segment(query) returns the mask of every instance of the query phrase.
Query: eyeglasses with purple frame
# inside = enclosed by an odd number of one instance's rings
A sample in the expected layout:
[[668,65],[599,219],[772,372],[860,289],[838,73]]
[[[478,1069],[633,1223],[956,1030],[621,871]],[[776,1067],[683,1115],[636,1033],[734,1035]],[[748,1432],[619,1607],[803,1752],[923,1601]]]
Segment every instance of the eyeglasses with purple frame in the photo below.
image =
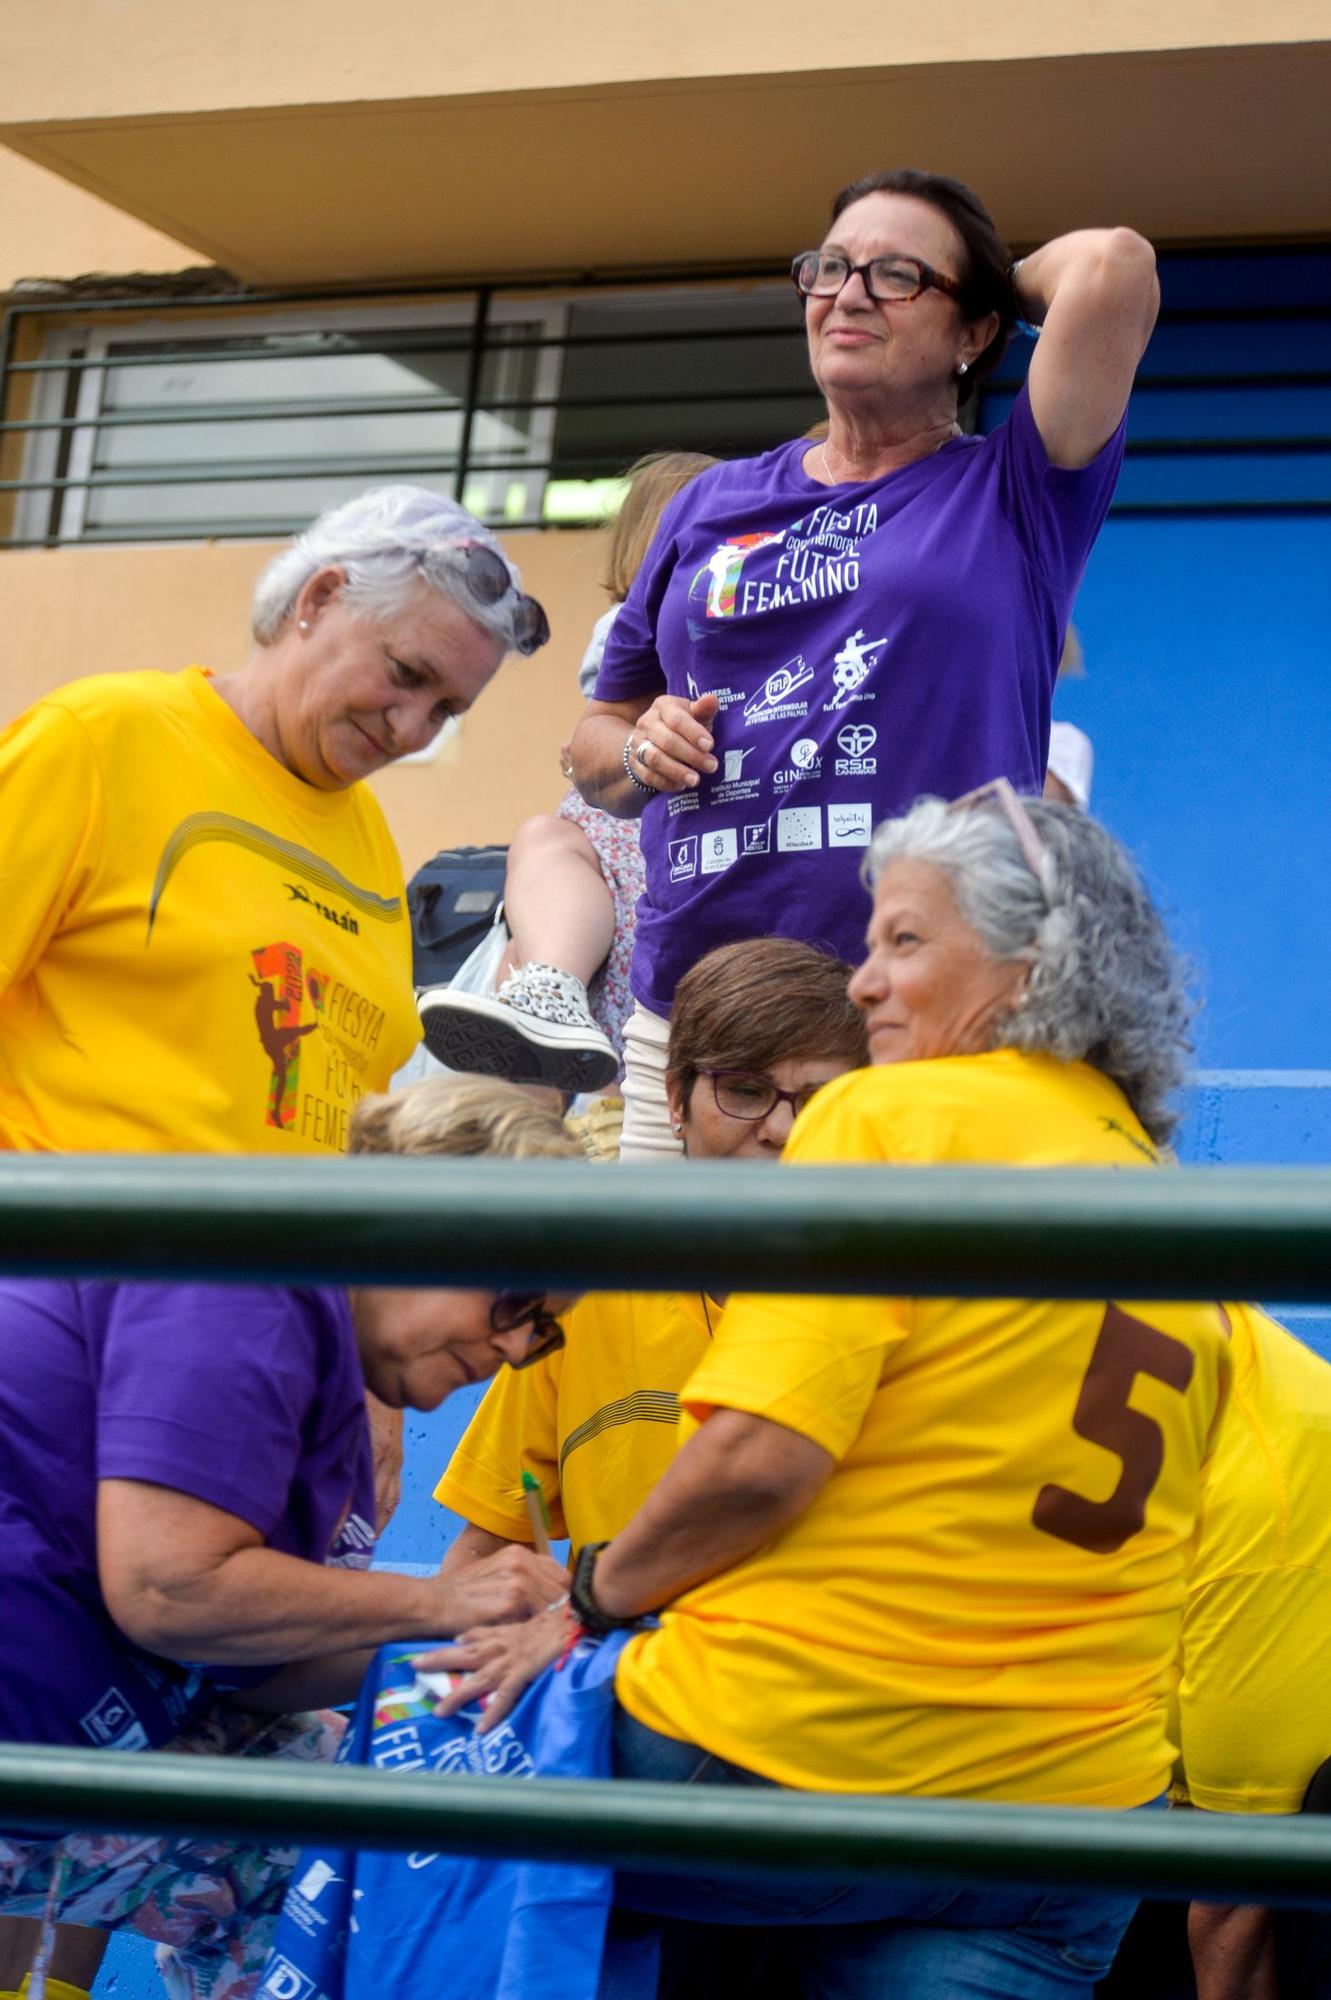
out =
[[[760,1073],[728,1069],[701,1069],[697,1073],[710,1079],[716,1108],[725,1116],[744,1122],[760,1122],[770,1116],[780,1103],[789,1103],[793,1117],[798,1117],[821,1086],[814,1085],[795,1092],[782,1090]],[[737,1095],[746,1085],[753,1089],[753,1108],[736,1108]]]
[[565,1343],[564,1331],[557,1318],[549,1311],[545,1293],[528,1294],[509,1289],[502,1289],[494,1295],[489,1311],[490,1329],[497,1334],[507,1334],[529,1328],[529,1346],[522,1358],[508,1363],[510,1369],[521,1370],[529,1367],[546,1355],[561,1349]]

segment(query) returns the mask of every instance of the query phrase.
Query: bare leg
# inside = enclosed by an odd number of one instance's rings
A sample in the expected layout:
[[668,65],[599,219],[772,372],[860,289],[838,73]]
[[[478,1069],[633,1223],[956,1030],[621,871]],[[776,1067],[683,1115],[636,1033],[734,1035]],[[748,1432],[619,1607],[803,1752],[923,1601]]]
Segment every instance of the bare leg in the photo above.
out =
[[1193,1902],[1189,1910],[1188,1931],[1199,2000],[1278,2000],[1274,1938],[1270,1911],[1261,1906],[1221,1906]]
[[521,824],[509,847],[505,888],[505,914],[513,940],[502,971],[530,962],[554,966],[588,985],[610,950],[614,937],[614,906],[593,847],[579,826],[551,815],[540,815]]
[[[56,1931],[50,1975],[76,1987],[90,1990],[95,1982],[107,1944],[108,1934],[105,1930],[60,1924]],[[33,1918],[0,1918],[0,1992],[18,1991],[37,1951],[42,1927],[40,1920]]]

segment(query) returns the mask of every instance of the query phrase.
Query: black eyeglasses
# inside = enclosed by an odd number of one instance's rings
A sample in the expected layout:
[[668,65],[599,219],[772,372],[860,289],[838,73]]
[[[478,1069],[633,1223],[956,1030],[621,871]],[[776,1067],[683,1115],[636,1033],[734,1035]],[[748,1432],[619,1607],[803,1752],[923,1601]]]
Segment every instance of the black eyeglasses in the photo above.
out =
[[710,1079],[717,1109],[728,1117],[746,1122],[761,1122],[781,1103],[789,1103],[794,1116],[798,1116],[822,1086],[816,1083],[795,1092],[781,1090],[764,1074],[724,1069],[703,1069],[697,1073]]
[[507,1334],[529,1328],[529,1346],[520,1360],[508,1362],[511,1369],[520,1370],[529,1367],[546,1355],[562,1348],[565,1343],[564,1329],[548,1308],[545,1293],[529,1294],[503,1289],[496,1293],[489,1310],[489,1325],[495,1334]]
[[877,301],[909,302],[929,289],[936,289],[950,297],[960,297],[960,284],[918,259],[889,252],[857,266],[841,253],[811,250],[794,257],[790,273],[800,297],[832,297],[838,295],[852,275],[859,275],[869,297]]
[[465,558],[464,576],[468,589],[477,602],[488,607],[496,606],[513,590],[516,600],[513,622],[514,642],[521,655],[529,656],[550,640],[550,628],[544,608],[536,599],[524,593],[515,592],[512,576],[506,563],[497,551],[483,543],[461,540],[452,544]]

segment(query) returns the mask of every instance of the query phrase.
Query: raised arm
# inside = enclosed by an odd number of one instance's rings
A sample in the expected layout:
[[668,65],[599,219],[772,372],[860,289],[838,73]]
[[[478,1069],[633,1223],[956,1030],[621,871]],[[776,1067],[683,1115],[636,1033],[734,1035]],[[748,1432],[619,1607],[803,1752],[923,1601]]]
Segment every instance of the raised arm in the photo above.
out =
[[1152,246],[1132,229],[1123,227],[1077,231],[1054,239],[1020,261],[1013,272],[1018,304],[1024,318],[1043,327],[1028,371],[1031,409],[1049,458],[1059,467],[1075,469],[1089,464],[1116,430],[1126,407],[1135,372],[1154,327],[1160,300]]
[[[587,802],[616,817],[639,817],[654,791],[677,792],[698,786],[700,776],[717,770],[710,725],[717,712],[717,697],[705,694],[693,703],[668,693],[619,703],[591,702],[570,741],[570,760],[574,781]],[[623,768],[626,743],[639,782],[635,783]]]

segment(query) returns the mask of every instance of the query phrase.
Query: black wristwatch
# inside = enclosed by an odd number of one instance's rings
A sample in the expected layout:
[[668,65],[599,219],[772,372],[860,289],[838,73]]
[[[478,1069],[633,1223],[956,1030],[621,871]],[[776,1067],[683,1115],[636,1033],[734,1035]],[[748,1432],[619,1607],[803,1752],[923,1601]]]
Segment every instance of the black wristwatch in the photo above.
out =
[[611,1544],[605,1541],[582,1545],[574,1566],[569,1598],[570,1609],[578,1621],[589,1634],[600,1637],[617,1630],[633,1628],[640,1622],[638,1616],[616,1617],[605,1612],[596,1604],[593,1592],[593,1579],[596,1562],[602,1551]]

